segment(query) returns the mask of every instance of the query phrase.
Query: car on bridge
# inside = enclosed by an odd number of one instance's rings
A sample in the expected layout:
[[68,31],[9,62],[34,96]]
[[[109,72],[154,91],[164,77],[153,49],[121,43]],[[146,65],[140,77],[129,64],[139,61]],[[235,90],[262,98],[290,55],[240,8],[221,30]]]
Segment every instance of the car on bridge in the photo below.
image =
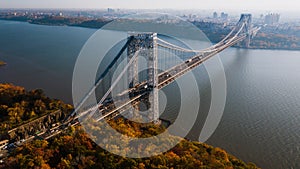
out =
[[7,149],[12,149],[18,147],[13,143],[11,143],[7,145]]

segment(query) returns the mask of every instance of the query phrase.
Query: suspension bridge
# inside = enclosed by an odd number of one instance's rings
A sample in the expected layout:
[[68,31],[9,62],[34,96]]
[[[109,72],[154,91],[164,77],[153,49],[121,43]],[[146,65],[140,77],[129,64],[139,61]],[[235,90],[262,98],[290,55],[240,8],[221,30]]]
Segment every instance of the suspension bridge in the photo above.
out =
[[[119,53],[100,77],[95,85],[77,107],[71,117],[80,118],[78,117],[91,118],[97,121],[105,119],[109,120],[118,116],[125,112],[130,114],[130,116],[137,116],[147,120],[143,121],[159,123],[159,110],[158,91],[173,82],[177,79],[198,66],[208,59],[214,56],[227,48],[239,43],[243,44],[245,47],[249,47],[251,39],[258,31],[260,27],[252,27],[252,18],[251,14],[242,14],[240,19],[230,33],[222,40],[216,44],[208,48],[200,50],[195,50],[172,43],[159,37],[158,33],[129,33],[127,41],[122,48]],[[128,62],[122,69],[123,71],[117,73],[118,75],[110,85],[108,89],[104,91],[101,98],[98,103],[85,110],[81,110],[84,104],[100,84],[104,81],[104,77],[108,75],[113,69],[114,65],[118,65],[117,63],[123,54],[127,58]],[[145,58],[146,73],[142,79],[139,71],[140,58]],[[123,91],[119,89],[119,93],[113,96],[112,93],[117,87],[121,82],[124,77],[127,82]],[[140,101],[146,103],[146,111],[141,111]],[[171,55],[181,59],[172,59]]]
[[[205,49],[199,50],[194,50],[182,45],[174,43],[162,38],[156,33],[149,32],[143,33],[129,33],[126,41],[117,54],[112,60],[108,66],[102,73],[100,77],[96,80],[95,84],[76,107],[73,113],[62,122],[60,126],[55,126],[55,130],[50,127],[47,131],[43,131],[38,137],[48,139],[58,134],[70,125],[79,125],[78,118],[86,119],[84,118],[92,119],[96,121],[109,120],[127,113],[131,117],[140,117],[147,122],[159,123],[159,108],[158,91],[167,86],[179,78],[203,63],[210,58],[230,47],[238,43],[243,44],[246,48],[250,46],[251,40],[261,28],[252,26],[252,18],[251,14],[242,14],[239,20],[233,28],[232,31],[219,42]],[[98,90],[103,90],[99,96],[97,104],[86,106],[91,95]],[[125,57],[127,60],[120,70],[117,68]],[[26,125],[22,126],[12,130],[17,132],[19,128],[26,132]],[[139,73],[139,67],[146,67],[145,72]],[[111,79],[113,72],[115,76],[113,82]],[[144,63],[140,62],[141,58],[144,58]],[[181,59],[173,59],[172,56],[176,57]],[[146,111],[139,112],[142,108]],[[107,78],[109,82],[105,82]],[[29,127],[32,131],[32,126]]]

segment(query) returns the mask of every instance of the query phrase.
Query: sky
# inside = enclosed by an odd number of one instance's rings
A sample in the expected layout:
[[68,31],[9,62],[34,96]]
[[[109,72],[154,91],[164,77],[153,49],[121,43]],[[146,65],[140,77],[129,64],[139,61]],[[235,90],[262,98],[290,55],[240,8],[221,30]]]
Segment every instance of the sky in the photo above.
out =
[[0,8],[85,8],[83,9],[89,8],[93,9],[114,8],[143,9],[163,9],[167,8],[178,9],[220,9],[224,10],[228,9],[233,10],[250,10],[248,11],[257,10],[283,10],[287,11],[300,9],[300,2],[297,0],[0,0]]

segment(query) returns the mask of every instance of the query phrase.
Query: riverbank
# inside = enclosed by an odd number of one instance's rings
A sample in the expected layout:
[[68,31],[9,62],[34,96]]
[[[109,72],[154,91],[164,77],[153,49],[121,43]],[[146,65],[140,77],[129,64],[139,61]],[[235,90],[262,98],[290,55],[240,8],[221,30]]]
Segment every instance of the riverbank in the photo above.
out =
[[[300,51],[300,35],[297,34],[291,35],[291,32],[280,31],[271,33],[267,28],[262,28],[258,33],[252,40],[250,45],[250,49],[255,49],[278,50],[285,50]],[[71,26],[87,28],[96,29],[100,29],[105,25],[113,21],[108,19],[101,18],[97,19],[90,19],[78,17],[63,17],[57,16],[35,19],[23,17],[1,17],[0,15],[0,20],[15,21],[26,22],[32,24],[40,25],[57,26]],[[200,30],[204,32],[206,36],[210,39],[212,43],[216,43],[220,41],[230,32],[232,28],[226,27],[222,25],[216,23],[204,22],[190,22],[199,28]],[[239,48],[244,48],[242,45],[238,44],[233,46]]]

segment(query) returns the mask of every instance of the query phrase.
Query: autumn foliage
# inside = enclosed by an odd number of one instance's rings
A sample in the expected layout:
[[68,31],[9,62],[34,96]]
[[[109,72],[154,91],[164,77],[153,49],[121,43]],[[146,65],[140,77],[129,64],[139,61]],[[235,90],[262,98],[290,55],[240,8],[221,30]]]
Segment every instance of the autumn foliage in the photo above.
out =
[[53,112],[57,110],[61,110],[65,114],[69,114],[72,109],[72,106],[65,103],[59,100],[53,99],[49,99],[51,98],[45,96],[44,92],[40,89],[30,91],[26,91],[23,87],[15,86],[11,84],[0,84],[0,138],[4,132],[8,130],[21,125],[25,123],[47,114]]
[[[221,168],[228,169],[256,169],[257,167],[251,163],[247,164],[231,155],[219,148],[215,148],[204,143],[188,141],[184,139],[172,149],[162,154],[146,158],[137,158],[135,159],[123,157],[113,154],[103,149],[92,141],[89,135],[84,131],[83,126],[71,126],[59,135],[49,140],[35,140],[14,149],[1,167],[6,168],[31,169],[31,168],[44,169],[57,168],[61,169],[78,168],[92,168],[115,169],[148,169],[152,168],[159,169],[166,169],[170,168],[177,169],[207,169],[212,168],[217,169]],[[44,96],[41,91],[37,90],[27,92],[21,87],[14,86],[7,84],[2,84],[0,87],[0,103],[2,107],[1,111],[2,119],[7,125],[13,125],[17,122],[29,120],[49,110],[57,108],[59,101],[50,99]],[[165,131],[164,127],[157,125],[151,125],[145,126],[120,118],[109,121],[109,125],[119,132],[131,137],[148,137]],[[151,151],[151,149],[156,148],[154,144],[148,144],[143,146],[143,151]],[[100,124],[94,127],[96,132],[104,132]],[[161,144],[168,144],[173,138],[164,140]],[[15,109],[17,116],[10,115],[11,109]],[[110,139],[115,140],[121,139],[110,135]],[[31,116],[26,114],[33,111],[35,115]],[[131,151],[130,149],[119,151]],[[2,122],[0,126],[4,127]]]

